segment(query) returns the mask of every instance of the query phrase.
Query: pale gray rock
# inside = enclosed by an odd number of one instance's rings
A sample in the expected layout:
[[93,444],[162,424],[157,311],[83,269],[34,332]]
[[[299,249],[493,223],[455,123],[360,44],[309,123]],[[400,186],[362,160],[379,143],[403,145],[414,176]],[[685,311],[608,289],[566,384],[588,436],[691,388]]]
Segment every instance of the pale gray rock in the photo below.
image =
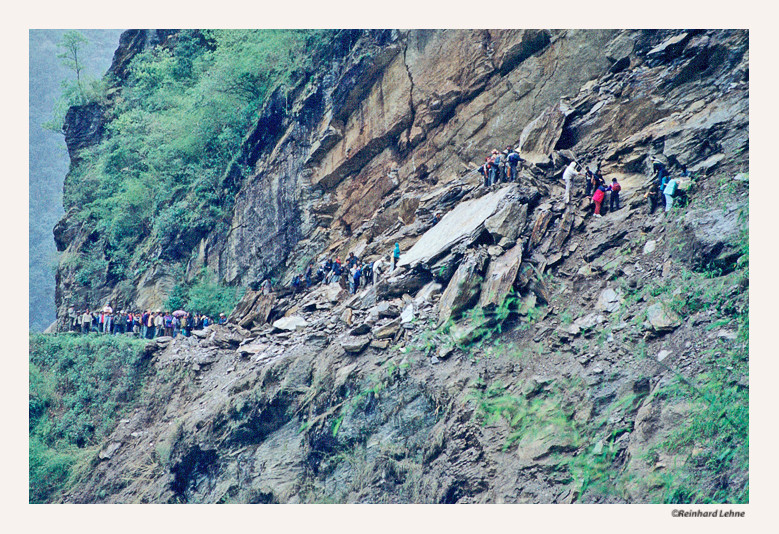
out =
[[480,234],[486,220],[495,213],[501,201],[511,193],[515,191],[515,186],[507,186],[486,194],[479,198],[463,202],[445,215],[439,223],[425,233],[406,253],[400,256],[399,267],[431,262],[461,242],[473,242]]

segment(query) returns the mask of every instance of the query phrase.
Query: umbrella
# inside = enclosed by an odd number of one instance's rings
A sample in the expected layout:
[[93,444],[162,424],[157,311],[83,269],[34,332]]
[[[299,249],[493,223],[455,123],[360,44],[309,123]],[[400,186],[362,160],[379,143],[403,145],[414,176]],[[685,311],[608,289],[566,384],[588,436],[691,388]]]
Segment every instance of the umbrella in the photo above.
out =
[[178,317],[186,315],[186,312],[182,310],[175,310],[172,315],[176,317]]
[[107,305],[103,308],[103,312],[108,313],[112,313],[113,311],[113,309],[109,306]]

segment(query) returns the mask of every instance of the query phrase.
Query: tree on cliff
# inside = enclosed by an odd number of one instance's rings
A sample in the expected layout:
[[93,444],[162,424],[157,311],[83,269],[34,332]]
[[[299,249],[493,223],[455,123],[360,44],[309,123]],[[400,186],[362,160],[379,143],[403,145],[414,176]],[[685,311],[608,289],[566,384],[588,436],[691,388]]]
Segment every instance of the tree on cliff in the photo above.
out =
[[54,108],[51,119],[42,126],[47,129],[60,133],[64,120],[65,114],[70,106],[77,106],[100,100],[105,91],[104,82],[94,77],[88,70],[88,57],[90,42],[84,34],[76,30],[72,30],[65,33],[57,44],[57,48],[62,51],[56,55],[62,66],[75,75],[75,81],[71,79],[66,79],[61,82],[62,93]]
[[83,87],[81,81],[81,74],[84,66],[80,57],[82,50],[88,43],[88,39],[80,32],[73,30],[64,34],[63,38],[57,47],[64,50],[56,56],[61,60],[62,64],[73,71],[76,76],[76,83],[79,90],[83,93]]

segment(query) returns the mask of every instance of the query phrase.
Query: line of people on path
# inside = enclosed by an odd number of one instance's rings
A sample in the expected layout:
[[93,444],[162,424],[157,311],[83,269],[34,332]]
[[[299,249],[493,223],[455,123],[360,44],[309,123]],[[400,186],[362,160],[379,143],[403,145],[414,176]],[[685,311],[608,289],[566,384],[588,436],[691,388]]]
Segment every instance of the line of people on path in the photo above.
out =
[[[340,258],[327,258],[320,263],[316,271],[313,271],[313,266],[310,262],[306,267],[304,273],[295,275],[290,284],[294,296],[299,292],[319,284],[329,285],[327,284],[337,283],[352,294],[356,293],[359,289],[375,283],[376,274],[381,271],[382,267],[377,265],[378,262],[364,262],[351,251],[345,262],[341,262]],[[266,294],[273,290],[270,282],[266,279],[261,286]]]
[[[179,333],[187,337],[191,335],[193,330],[200,330],[214,323],[212,319],[205,314],[187,312],[180,310],[169,312],[156,311],[134,312],[122,310],[115,313],[110,306],[105,306],[101,311],[92,311],[88,309],[78,313],[73,307],[68,310],[69,331],[87,334],[91,332],[114,335],[127,334],[132,334],[138,337],[148,339],[164,336],[176,337]],[[221,313],[216,324],[224,324],[226,320],[225,314]]]
[[[351,294],[357,293],[360,289],[376,284],[382,275],[394,270],[400,258],[400,243],[395,243],[393,250],[387,257],[381,257],[375,261],[367,262],[362,260],[350,252],[345,262],[341,262],[340,258],[326,258],[318,265],[317,270],[313,272],[313,265],[309,263],[302,274],[296,274],[290,283],[289,288],[294,298],[298,293],[308,290],[317,285],[326,285],[337,283]],[[259,287],[263,294],[270,294],[273,290],[273,282],[266,277]],[[437,223],[441,216],[440,212],[436,212],[433,218],[433,224]]]
[[496,149],[492,150],[491,155],[487,156],[483,165],[478,168],[478,172],[483,176],[485,187],[491,187],[496,184],[504,182],[518,182],[521,165],[525,160],[521,158],[518,152],[509,145],[501,153]]

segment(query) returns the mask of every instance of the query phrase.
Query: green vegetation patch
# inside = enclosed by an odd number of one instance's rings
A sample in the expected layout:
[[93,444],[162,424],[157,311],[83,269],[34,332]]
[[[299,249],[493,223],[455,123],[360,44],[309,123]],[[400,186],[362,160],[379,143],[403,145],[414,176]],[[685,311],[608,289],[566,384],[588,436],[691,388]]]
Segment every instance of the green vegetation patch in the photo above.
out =
[[[136,276],[148,251],[138,244],[150,236],[171,260],[184,259],[201,238],[214,229],[225,230],[240,181],[234,177],[250,172],[238,163],[242,143],[270,93],[277,88],[287,92],[310,72],[313,59],[334,32],[325,30],[184,30],[171,39],[175,44],[155,47],[135,56],[129,67],[129,75],[119,90],[90,99],[105,102],[107,123],[101,143],[82,152],[67,180],[63,199],[65,209],[77,209],[76,220],[87,224],[100,238],[105,257],[90,258],[76,268],[89,270],[98,260],[108,263],[107,277],[115,282]],[[91,270],[81,278],[93,278]]]
[[53,502],[64,489],[75,483],[94,458],[98,447],[116,426],[119,419],[132,405],[143,384],[145,366],[142,365],[146,341],[119,336],[81,335],[62,334],[58,335],[30,335],[29,376],[30,487],[29,498],[31,503]]

